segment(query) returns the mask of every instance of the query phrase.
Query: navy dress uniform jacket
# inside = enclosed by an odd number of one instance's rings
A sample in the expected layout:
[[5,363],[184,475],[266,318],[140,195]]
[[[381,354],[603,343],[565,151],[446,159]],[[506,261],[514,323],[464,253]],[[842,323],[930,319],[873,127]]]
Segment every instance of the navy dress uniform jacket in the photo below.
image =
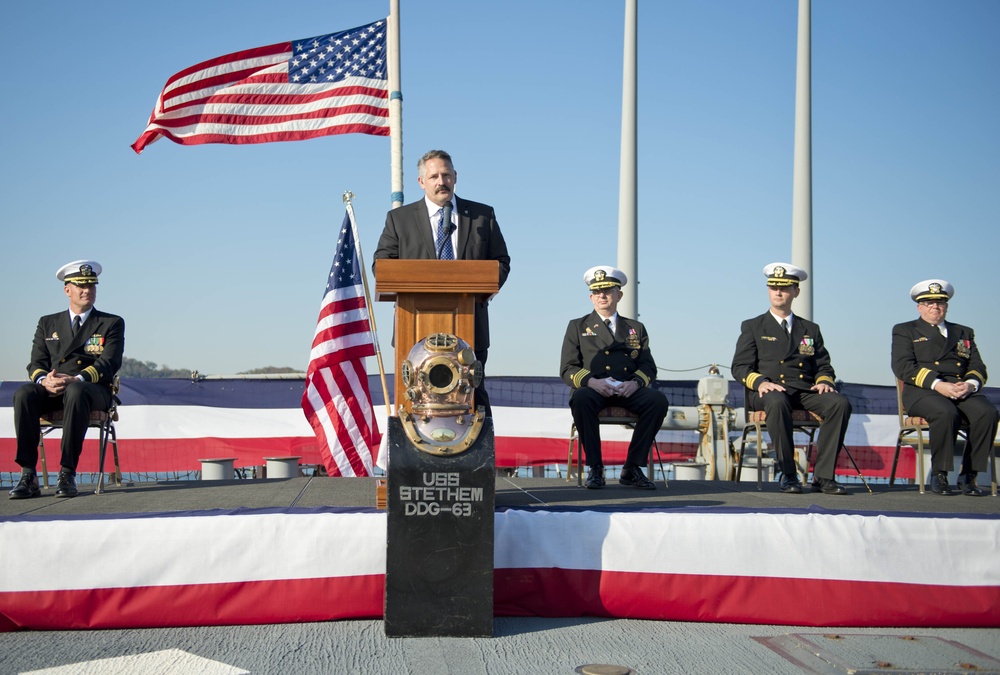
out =
[[938,379],[948,382],[957,382],[971,379],[977,381],[981,390],[987,379],[987,370],[977,348],[973,329],[963,325],[947,322],[948,339],[941,334],[938,328],[921,319],[898,324],[893,328],[891,357],[893,374],[903,382],[903,403],[907,409],[927,395],[939,395],[929,387]]
[[732,363],[733,376],[747,387],[747,408],[757,410],[758,392],[761,382],[769,381],[779,384],[789,389],[810,390],[815,384],[824,383],[835,386],[835,373],[818,324],[795,315],[792,324],[792,330],[790,338],[769,311],[761,315],[743,322]]
[[622,382],[634,379],[642,386],[648,386],[656,377],[656,366],[648,345],[648,336],[642,323],[619,315],[616,327],[616,334],[612,335],[601,316],[595,311],[588,315],[569,322],[562,346],[560,375],[565,382],[574,389],[582,388],[592,376],[601,379],[610,377]]
[[39,318],[32,346],[31,361],[27,368],[30,379],[33,383],[53,369],[59,373],[81,377],[86,381],[110,388],[115,374],[121,368],[124,349],[124,318],[100,311],[94,308],[75,337],[67,310]]

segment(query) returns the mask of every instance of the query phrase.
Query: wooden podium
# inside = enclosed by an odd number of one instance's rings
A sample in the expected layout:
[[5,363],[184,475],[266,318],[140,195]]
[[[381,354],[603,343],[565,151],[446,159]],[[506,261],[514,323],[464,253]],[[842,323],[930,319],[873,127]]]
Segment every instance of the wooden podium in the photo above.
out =
[[404,400],[400,366],[417,342],[432,333],[448,333],[456,335],[475,349],[474,336],[474,320],[475,302],[495,295],[499,289],[499,262],[494,260],[464,260],[380,259],[375,261],[376,301],[395,301],[395,379],[393,415],[397,415],[398,407]]

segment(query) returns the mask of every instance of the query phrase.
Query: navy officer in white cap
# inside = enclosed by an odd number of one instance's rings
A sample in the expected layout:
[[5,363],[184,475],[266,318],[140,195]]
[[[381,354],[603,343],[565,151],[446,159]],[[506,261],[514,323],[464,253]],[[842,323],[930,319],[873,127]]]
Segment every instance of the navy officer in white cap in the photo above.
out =
[[819,433],[812,491],[838,495],[848,494],[846,488],[835,480],[835,467],[847,430],[852,408],[847,398],[835,390],[835,373],[818,324],[792,313],[792,303],[799,294],[799,283],[808,279],[806,271],[788,263],[770,263],[764,269],[771,308],[761,315],[743,322],[732,362],[732,375],[746,386],[746,409],[766,411],[766,426],[776,453],[781,477],[779,485],[782,492],[801,493],[803,488],[797,475],[792,434],[792,409],[804,409],[818,414],[823,420]]
[[968,436],[958,483],[959,488],[965,495],[980,496],[983,492],[976,482],[977,474],[986,470],[989,451],[996,435],[998,424],[998,410],[981,391],[987,380],[987,370],[978,350],[973,329],[966,326],[946,321],[948,303],[954,294],[953,284],[941,279],[929,279],[912,286],[910,298],[917,303],[918,319],[898,324],[893,327],[891,357],[892,369],[896,377],[903,382],[902,401],[909,415],[923,417],[928,421],[932,459],[930,487],[935,494],[954,495],[946,474],[952,469],[957,434],[963,423],[968,425]]
[[561,355],[561,377],[572,389],[569,406],[585,453],[588,470],[587,489],[599,489],[606,486],[598,418],[599,410],[611,406],[626,408],[639,416],[618,483],[641,489],[654,490],[656,486],[641,470],[668,409],[668,401],[662,393],[651,386],[656,379],[656,366],[649,348],[647,333],[642,323],[618,314],[617,307],[628,279],[622,271],[610,266],[596,266],[585,271],[584,280],[589,289],[594,310],[581,318],[570,321],[564,339]]
[[21,478],[10,494],[11,499],[37,498],[41,494],[36,473],[40,432],[39,415],[61,409],[64,413],[64,426],[61,444],[61,465],[55,497],[75,497],[78,493],[75,476],[91,411],[108,409],[112,401],[112,381],[122,363],[125,331],[123,318],[95,309],[98,279],[102,266],[93,260],[78,260],[65,265],[56,272],[57,279],[63,282],[69,309],[39,318],[32,346],[30,363],[27,368],[30,382],[16,390],[13,403],[17,446],[16,462],[21,468]]

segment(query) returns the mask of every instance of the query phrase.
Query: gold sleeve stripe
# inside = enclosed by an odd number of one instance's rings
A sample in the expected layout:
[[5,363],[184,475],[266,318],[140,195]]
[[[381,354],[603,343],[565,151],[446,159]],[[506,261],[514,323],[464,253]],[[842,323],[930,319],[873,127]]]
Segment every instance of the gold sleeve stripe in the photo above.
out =
[[758,379],[762,378],[762,374],[754,372],[748,375],[744,382],[745,386],[753,391],[755,389],[755,385]]
[[641,371],[637,371],[636,370],[635,375],[639,376],[643,381],[645,386],[648,386],[650,382],[650,378],[644,373]]
[[573,375],[572,380],[575,388],[580,388],[582,385],[582,381],[586,376],[590,374],[590,371],[586,369],[581,369]]
[[99,372],[93,366],[89,366],[82,371],[85,376],[89,378],[90,382],[95,383],[99,381],[100,377]]
[[829,376],[824,375],[817,378],[816,382],[817,384],[823,382],[829,383],[831,386],[835,384],[835,380]]
[[921,368],[914,379],[916,386],[923,388],[925,385],[925,381],[932,372],[930,369],[925,368]]
[[40,376],[44,376],[47,372],[43,369],[37,369],[32,372],[29,378],[30,382],[35,382]]
[[986,380],[985,376],[981,373],[975,370],[967,371],[966,378],[970,377],[974,377],[978,379],[981,383],[985,384],[985,380]]

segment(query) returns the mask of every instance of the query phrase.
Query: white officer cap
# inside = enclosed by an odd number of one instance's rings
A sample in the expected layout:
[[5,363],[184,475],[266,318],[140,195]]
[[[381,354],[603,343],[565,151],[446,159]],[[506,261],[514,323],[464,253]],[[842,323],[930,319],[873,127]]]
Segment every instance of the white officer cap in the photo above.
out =
[[621,287],[627,285],[627,276],[620,270],[610,266],[600,265],[591,268],[586,271],[584,275],[584,280],[590,290],[596,290],[614,287]]
[[948,281],[940,279],[930,279],[919,282],[910,289],[910,296],[915,302],[919,302],[923,300],[942,300],[946,302],[951,299],[954,294],[954,288]]
[[775,262],[767,265],[763,268],[763,272],[767,280],[767,285],[772,286],[796,286],[808,278],[808,274],[802,269],[789,263]]
[[98,262],[90,260],[79,260],[67,264],[61,267],[56,273],[57,279],[66,283],[72,283],[78,285],[94,285],[98,284],[98,277],[102,271],[102,267]]

